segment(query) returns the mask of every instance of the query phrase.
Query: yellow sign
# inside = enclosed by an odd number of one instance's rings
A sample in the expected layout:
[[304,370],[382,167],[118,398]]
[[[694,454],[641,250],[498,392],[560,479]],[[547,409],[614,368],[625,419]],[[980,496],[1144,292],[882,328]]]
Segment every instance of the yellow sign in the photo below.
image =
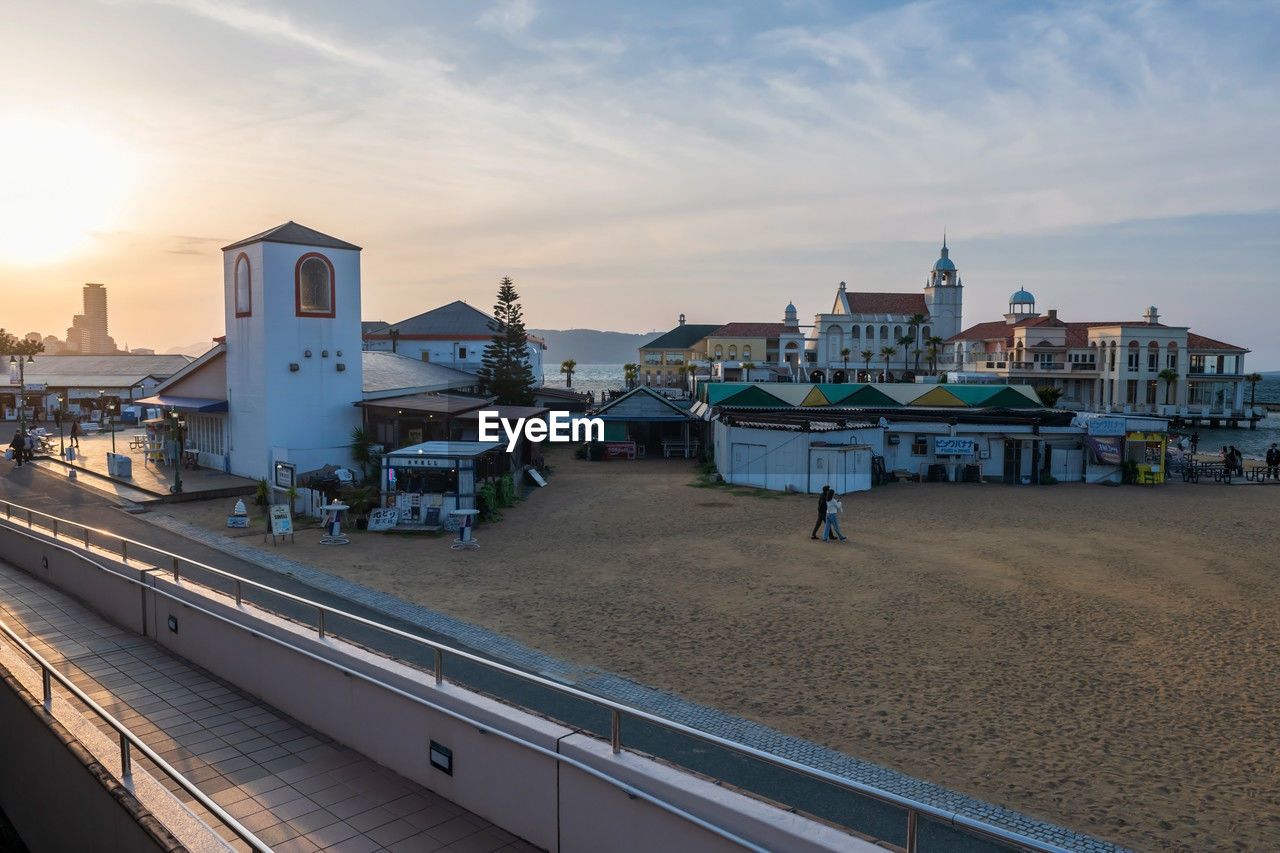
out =
[[1166,433],[1158,433],[1130,432],[1126,434],[1126,439],[1129,441],[1154,442],[1164,442],[1166,438]]

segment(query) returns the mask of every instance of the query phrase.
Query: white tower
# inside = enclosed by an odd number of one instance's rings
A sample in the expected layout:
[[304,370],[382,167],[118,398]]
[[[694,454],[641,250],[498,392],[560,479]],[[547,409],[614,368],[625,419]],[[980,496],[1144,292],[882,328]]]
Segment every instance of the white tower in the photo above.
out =
[[362,399],[360,247],[291,222],[223,248],[227,356],[226,361],[231,473],[273,481],[273,466],[279,462],[291,462],[299,473],[331,464],[350,464],[351,431],[361,423],[360,410],[353,405]]
[[940,257],[935,263],[926,281],[925,290],[925,299],[932,335],[940,336],[945,340],[961,331],[962,311],[962,285],[955,263],[949,259],[949,252],[944,234]]

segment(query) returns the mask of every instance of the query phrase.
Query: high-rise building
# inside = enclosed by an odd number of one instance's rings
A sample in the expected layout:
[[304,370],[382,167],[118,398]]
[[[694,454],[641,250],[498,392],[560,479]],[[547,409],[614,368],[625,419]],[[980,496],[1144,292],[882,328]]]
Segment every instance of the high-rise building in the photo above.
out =
[[67,350],[84,354],[111,354],[117,351],[113,340],[108,333],[107,297],[105,287],[102,283],[85,283],[83,290],[83,313],[74,316],[72,326],[67,329]]

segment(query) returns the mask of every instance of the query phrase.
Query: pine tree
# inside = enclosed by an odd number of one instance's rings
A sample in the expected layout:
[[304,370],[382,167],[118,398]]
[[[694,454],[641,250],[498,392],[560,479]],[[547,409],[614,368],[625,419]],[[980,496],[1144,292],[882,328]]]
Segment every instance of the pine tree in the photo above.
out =
[[477,373],[483,393],[494,395],[498,405],[533,406],[535,382],[527,351],[527,337],[518,294],[510,277],[504,277],[500,283],[494,310],[494,320],[490,325],[493,335],[482,356],[482,367]]

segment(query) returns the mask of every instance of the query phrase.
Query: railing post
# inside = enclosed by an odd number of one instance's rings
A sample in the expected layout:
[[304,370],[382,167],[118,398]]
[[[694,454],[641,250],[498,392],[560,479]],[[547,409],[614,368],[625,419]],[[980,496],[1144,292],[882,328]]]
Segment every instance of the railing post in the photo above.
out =
[[27,513],[27,517],[28,527],[31,528],[33,527],[33,510],[28,509]]
[[917,853],[918,835],[918,812],[913,809],[909,809],[907,813],[907,821],[906,840],[905,847],[906,853]]
[[614,754],[619,754],[621,746],[621,715],[619,710],[615,708],[611,712],[611,749]]
[[235,598],[237,607],[242,606],[242,587],[241,580],[238,576],[235,580]]
[[321,607],[317,607],[317,622],[318,636],[322,639],[326,637],[325,628],[325,610]]
[[51,677],[48,667],[42,664],[41,666],[43,693],[43,701],[45,710],[51,712],[52,702]]
[[437,685],[441,685],[443,678],[443,674],[442,670],[443,664],[443,652],[438,646],[434,650],[434,669],[435,681]]
[[52,529],[55,540],[58,538],[58,519],[55,517],[53,521],[53,525]]
[[84,527],[84,546],[87,551],[90,547],[90,532],[88,527]]
[[129,741],[123,732],[119,733],[121,765],[121,774],[122,780],[129,780],[131,776],[131,758]]
[[128,564],[127,541],[128,540],[122,539],[120,540],[122,561],[126,564]]
[[179,565],[179,559],[176,555],[173,558],[173,566],[172,571],[174,580],[176,581],[180,580]]

